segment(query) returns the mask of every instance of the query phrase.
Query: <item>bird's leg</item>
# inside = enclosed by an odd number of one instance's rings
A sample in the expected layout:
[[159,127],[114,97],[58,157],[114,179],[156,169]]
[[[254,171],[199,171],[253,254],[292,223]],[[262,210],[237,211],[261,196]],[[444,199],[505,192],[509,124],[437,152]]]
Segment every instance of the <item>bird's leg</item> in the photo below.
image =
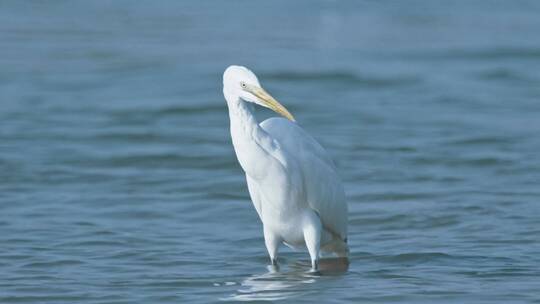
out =
[[277,259],[278,248],[281,241],[280,237],[279,237],[274,233],[270,231],[267,227],[264,227],[264,232],[265,244],[270,258],[271,266],[270,264],[271,271],[278,271],[279,267]]
[[321,233],[321,229],[322,225],[319,216],[315,212],[310,210],[306,215],[303,220],[303,231],[305,243],[311,258],[312,267],[311,271],[316,272],[318,271],[320,245]]

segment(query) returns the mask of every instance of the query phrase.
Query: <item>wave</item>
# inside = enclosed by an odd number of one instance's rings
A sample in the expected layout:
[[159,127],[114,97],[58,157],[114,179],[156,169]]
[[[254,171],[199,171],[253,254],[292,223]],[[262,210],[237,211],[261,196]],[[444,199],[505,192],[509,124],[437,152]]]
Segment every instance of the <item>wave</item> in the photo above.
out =
[[421,82],[420,78],[414,76],[384,77],[364,76],[348,71],[341,71],[308,72],[299,72],[287,71],[272,73],[267,73],[262,75],[262,79],[269,79],[284,82],[317,82],[327,84],[351,85],[367,87],[388,87],[413,85]]

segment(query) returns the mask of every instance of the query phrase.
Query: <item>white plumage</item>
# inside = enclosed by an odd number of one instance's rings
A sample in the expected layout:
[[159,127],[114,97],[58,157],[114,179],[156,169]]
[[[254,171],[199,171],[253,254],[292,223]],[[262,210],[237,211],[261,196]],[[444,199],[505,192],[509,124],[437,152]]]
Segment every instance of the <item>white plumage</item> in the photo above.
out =
[[[230,66],[224,73],[223,81],[224,85],[223,92],[229,108],[232,141],[239,163],[245,172],[250,196],[262,222],[265,242],[272,264],[277,266],[277,253],[280,242],[295,248],[307,247],[311,258],[313,270],[317,270],[320,251],[334,253],[340,257],[346,257],[348,253],[347,238],[347,207],[344,190],[333,163],[324,149],[294,121],[293,117],[284,107],[265,91],[261,87],[256,76],[247,68],[239,66]],[[270,118],[258,124],[248,104],[249,102],[270,108],[287,118]]]

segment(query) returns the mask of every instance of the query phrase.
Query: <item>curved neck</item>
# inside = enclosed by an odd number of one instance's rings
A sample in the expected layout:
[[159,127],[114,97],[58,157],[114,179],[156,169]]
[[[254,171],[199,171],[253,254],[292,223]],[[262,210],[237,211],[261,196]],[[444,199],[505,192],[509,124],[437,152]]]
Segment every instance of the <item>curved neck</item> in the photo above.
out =
[[255,132],[260,128],[252,110],[252,107],[240,98],[236,96],[229,96],[228,98],[226,94],[226,98],[229,110],[229,114],[231,126],[240,127],[242,131],[250,133]]
[[237,96],[231,95],[224,91],[225,98],[228,104],[230,121],[230,129],[233,145],[239,162],[244,171],[252,178],[257,179],[263,178],[266,174],[267,162],[271,159],[269,152],[273,145],[272,140],[268,134],[260,127],[252,111],[251,107],[247,103]]

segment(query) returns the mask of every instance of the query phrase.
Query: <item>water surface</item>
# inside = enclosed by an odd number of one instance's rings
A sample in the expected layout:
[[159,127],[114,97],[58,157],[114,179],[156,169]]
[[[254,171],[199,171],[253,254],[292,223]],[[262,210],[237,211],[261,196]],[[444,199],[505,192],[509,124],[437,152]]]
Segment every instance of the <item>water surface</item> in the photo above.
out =
[[[252,1],[76,2],[7,1],[0,8],[0,303],[203,303],[260,300],[312,302],[540,303],[540,25],[540,4],[536,1],[443,1],[384,2],[306,1],[261,3]],[[348,195],[351,265],[347,273],[324,276],[307,275],[307,254],[281,248],[281,272],[273,274],[266,270],[268,261],[259,220],[253,208],[230,141],[227,108],[221,92],[221,74],[230,63],[252,67],[267,90],[289,108],[301,126],[323,144],[337,164]],[[273,114],[259,109],[260,120]]]

